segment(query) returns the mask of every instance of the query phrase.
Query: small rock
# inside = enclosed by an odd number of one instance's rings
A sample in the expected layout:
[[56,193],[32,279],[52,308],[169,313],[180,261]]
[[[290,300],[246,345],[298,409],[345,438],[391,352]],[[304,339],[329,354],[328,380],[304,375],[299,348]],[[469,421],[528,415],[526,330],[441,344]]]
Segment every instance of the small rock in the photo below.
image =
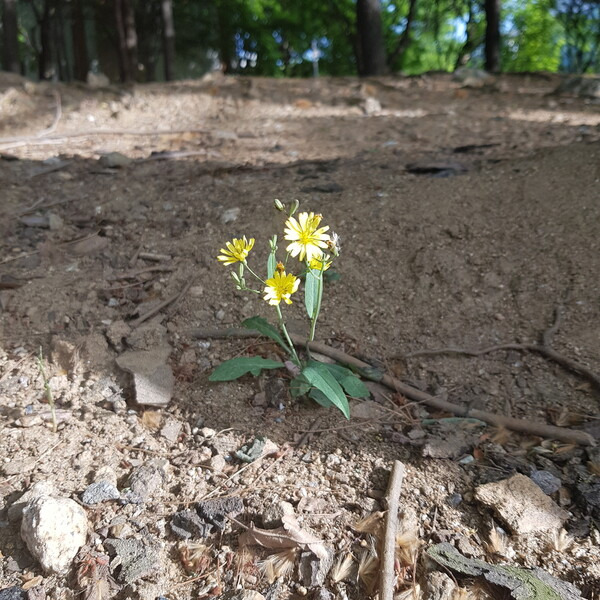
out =
[[174,419],[168,419],[161,429],[160,431],[160,435],[172,443],[176,443],[181,433],[182,427],[182,423]]
[[27,592],[23,590],[17,586],[6,588],[0,591],[0,600],[27,600]]
[[317,557],[314,553],[307,551],[301,553],[299,567],[299,573],[304,586],[311,588],[323,585],[328,574],[333,564],[334,554],[330,551],[322,558]]
[[370,96],[365,99],[362,105],[363,112],[368,116],[379,114],[382,110],[381,104],[377,98]]
[[210,459],[209,464],[210,468],[215,472],[222,472],[227,464],[226,460],[225,460],[224,456],[219,454],[215,456]]
[[334,600],[334,594],[326,588],[322,587],[322,588],[318,589],[313,597],[313,600]]
[[241,211],[240,207],[236,207],[225,210],[222,214],[221,217],[221,222],[224,224],[228,224],[233,222],[237,220]]
[[81,499],[85,505],[90,506],[103,502],[113,500],[118,500],[120,497],[120,492],[113,484],[107,481],[101,481],[90,484],[82,494]]
[[52,481],[42,480],[32,486],[16,501],[9,507],[7,514],[8,520],[11,522],[18,522],[22,517],[24,509],[28,503],[37,498],[44,496],[54,496],[58,494],[58,491]]
[[49,213],[48,218],[49,228],[54,231],[62,229],[64,226],[64,222],[62,218],[57,214],[53,213]]
[[439,571],[432,571],[427,578],[427,591],[429,600],[453,600],[457,587],[453,580],[446,574]]
[[501,481],[480,486],[474,491],[476,499],[494,509],[499,515],[515,533],[520,534],[553,530],[559,530],[570,514],[562,509],[555,503],[529,478],[521,474],[516,474],[510,478]]
[[244,462],[250,463],[262,457],[272,454],[278,451],[278,446],[268,438],[257,436],[251,444],[247,444],[235,452],[235,456]]
[[164,407],[169,403],[173,392],[175,379],[170,366],[166,362],[171,352],[170,346],[162,346],[146,351],[127,351],[116,359],[117,364],[120,368],[133,374],[136,402],[141,405]]
[[116,321],[112,322],[106,331],[106,337],[111,345],[119,352],[123,351],[125,339],[131,334],[131,327],[121,319]]
[[265,596],[258,592],[253,590],[244,590],[231,597],[231,600],[265,600]]
[[136,468],[129,477],[127,492],[122,495],[127,502],[137,504],[146,502],[152,498],[167,482],[167,477],[166,468],[169,462],[164,459],[154,459]]
[[174,534],[183,539],[195,539],[207,537],[212,532],[212,524],[207,523],[199,517],[196,511],[187,509],[180,511],[173,515],[170,526]]
[[121,168],[129,165],[132,161],[132,159],[118,152],[111,152],[101,156],[98,161],[101,166],[107,168]]
[[202,427],[200,431],[200,433],[206,440],[213,438],[216,434],[217,433],[214,429],[207,427]]
[[280,502],[269,506],[262,513],[261,517],[264,528],[269,529],[277,528],[282,526],[282,518],[286,515],[294,515],[295,512],[292,504],[285,501]]
[[166,327],[153,320],[139,326],[132,331],[126,338],[127,344],[132,350],[150,350],[156,347],[162,347],[168,344],[167,340],[168,334]]
[[539,486],[546,495],[550,495],[559,490],[562,485],[561,480],[548,471],[544,470],[534,470],[530,475],[531,480]]
[[29,502],[23,512],[23,518],[21,526],[21,536],[31,553],[39,562],[45,571],[59,574],[63,574],[67,572],[80,547],[85,544],[88,531],[88,523],[86,514],[83,508],[71,499],[43,496]]
[[116,488],[117,486],[117,477],[116,473],[112,467],[107,465],[101,467],[95,472],[94,477],[94,482],[107,482]]
[[126,539],[115,539],[109,538],[104,541],[104,545],[111,555],[118,557],[120,566],[118,575],[118,579],[123,583],[130,584],[147,575],[155,574],[160,564],[160,553],[158,547],[153,544],[145,542],[141,540],[132,538]]

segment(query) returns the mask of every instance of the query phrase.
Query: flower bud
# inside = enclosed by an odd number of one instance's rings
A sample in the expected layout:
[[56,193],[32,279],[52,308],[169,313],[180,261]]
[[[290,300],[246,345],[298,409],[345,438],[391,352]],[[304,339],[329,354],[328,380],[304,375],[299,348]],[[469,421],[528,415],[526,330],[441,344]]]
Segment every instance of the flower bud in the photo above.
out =
[[274,205],[276,209],[282,212],[285,210],[285,206],[279,199],[275,199],[274,201]]
[[289,215],[290,217],[294,215],[297,211],[299,208],[300,204],[299,200],[295,199],[296,200],[293,200],[291,205]]

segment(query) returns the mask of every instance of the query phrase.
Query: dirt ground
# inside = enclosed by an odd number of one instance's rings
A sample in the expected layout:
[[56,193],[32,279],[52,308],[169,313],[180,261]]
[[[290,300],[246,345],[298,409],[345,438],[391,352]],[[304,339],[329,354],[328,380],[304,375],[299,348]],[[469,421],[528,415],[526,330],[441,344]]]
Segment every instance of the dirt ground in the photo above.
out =
[[[373,383],[370,401],[351,400],[352,419],[303,399],[291,400],[278,374],[211,384],[207,376],[222,360],[242,355],[276,356],[276,347],[257,338],[199,339],[194,329],[235,327],[254,314],[274,319],[274,313],[260,298],[236,292],[225,268],[214,259],[226,240],[244,235],[257,238],[252,264],[265,264],[269,236],[282,233],[283,217],[273,207],[274,197],[319,213],[343,241],[335,280],[327,286],[317,338],[395,375],[404,382],[454,403],[517,418],[583,430],[600,440],[599,391],[588,379],[537,353],[505,350],[474,357],[457,354],[408,356],[419,351],[451,347],[477,349],[505,343],[537,343],[560,309],[561,318],[551,344],[560,353],[598,373],[600,369],[600,105],[597,100],[554,94],[559,76],[522,74],[463,84],[442,73],[414,78],[281,80],[210,77],[197,81],[116,88],[36,84],[3,74],[0,81],[0,587],[25,586],[30,598],[206,598],[210,597],[267,598],[364,598],[372,596],[356,570],[374,535],[357,530],[358,521],[380,509],[394,459],[407,467],[400,499],[400,523],[408,556],[398,560],[399,593],[405,598],[504,598],[507,591],[456,575],[461,588],[441,596],[424,552],[434,543],[451,542],[464,556],[521,567],[538,567],[577,586],[585,599],[600,599],[600,451],[455,418]],[[81,493],[101,478],[112,480],[124,496],[85,508],[92,532],[69,574],[45,574],[19,537],[20,517],[9,510],[34,483],[50,480],[59,495],[81,501]],[[301,552],[291,552],[289,573],[273,573],[263,559],[275,550],[240,544],[247,526],[265,527],[284,501],[292,504],[300,524],[330,548],[336,563],[348,557],[348,574],[338,565],[316,586],[297,571]],[[569,513],[563,531],[517,531],[477,498],[476,487],[520,473],[531,478],[542,471],[558,483],[547,497]],[[176,387],[167,407],[137,406],[131,377],[114,360],[126,352],[167,346]],[[205,539],[182,541],[171,529],[174,514],[205,498],[242,498],[244,509]],[[115,540],[139,540],[150,547],[151,568],[128,582],[108,546]],[[160,473],[141,501],[126,501],[132,473],[150,464]],[[262,435],[278,446],[275,453],[246,464],[234,452]],[[58,412],[59,430],[53,433],[38,358],[40,350]],[[301,301],[284,308],[293,332],[307,333]],[[95,591],[80,566],[108,554],[110,566],[98,560]],[[176,296],[142,324],[135,319]]]

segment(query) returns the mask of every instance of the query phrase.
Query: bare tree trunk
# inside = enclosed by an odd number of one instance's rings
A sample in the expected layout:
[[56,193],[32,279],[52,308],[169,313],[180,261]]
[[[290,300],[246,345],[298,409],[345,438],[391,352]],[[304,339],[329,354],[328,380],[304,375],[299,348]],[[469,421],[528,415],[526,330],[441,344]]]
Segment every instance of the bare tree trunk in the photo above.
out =
[[173,11],[172,0],[161,0],[162,19],[163,27],[164,60],[165,72],[165,80],[170,81],[174,79],[175,61],[175,31],[173,17]]
[[51,0],[45,0],[39,21],[40,33],[40,51],[38,61],[38,75],[40,80],[47,80],[52,78],[54,74],[54,67],[52,53],[52,30],[51,7]]
[[82,4],[82,0],[73,0],[72,26],[73,54],[74,59],[73,70],[74,79],[80,81],[86,81],[89,67],[85,30],[85,22]]
[[387,73],[386,57],[383,36],[381,17],[381,5],[380,0],[357,0],[356,11],[357,9],[357,26],[359,42],[359,75],[363,76],[380,75]]
[[117,29],[119,44],[119,61],[121,78],[123,82],[129,83],[135,80],[137,73],[137,36],[135,24],[135,17],[132,5],[130,0],[115,0],[114,4],[115,14],[115,20]]
[[16,7],[16,0],[3,0],[2,28],[3,30],[3,45],[2,66],[5,71],[20,73],[20,67],[18,37],[18,27]]
[[486,27],[485,40],[485,70],[491,73],[495,73],[500,71],[500,0],[485,0]]

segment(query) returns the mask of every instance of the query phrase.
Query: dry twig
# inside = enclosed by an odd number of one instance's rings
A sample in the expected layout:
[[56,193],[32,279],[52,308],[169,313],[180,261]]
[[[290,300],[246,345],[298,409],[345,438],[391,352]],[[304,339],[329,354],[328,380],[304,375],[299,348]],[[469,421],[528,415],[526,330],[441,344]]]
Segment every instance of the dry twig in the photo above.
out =
[[135,328],[158,313],[164,308],[170,305],[176,303],[185,295],[192,285],[194,281],[189,281],[181,291],[169,297],[165,300],[130,323],[131,327]]
[[[365,378],[379,381],[391,389],[400,393],[410,400],[423,403],[436,409],[449,412],[458,416],[476,418],[491,424],[527,434],[554,439],[586,446],[595,445],[595,441],[592,436],[585,432],[508,417],[488,412],[457,405],[426,393],[411,386],[388,374],[374,376],[372,366],[342,351],[318,342],[309,342],[309,349],[330,357],[342,364],[356,368]],[[221,330],[209,328],[190,330],[190,336],[197,338],[209,338],[220,339],[234,337],[261,337],[259,332],[250,330],[233,328]],[[307,339],[292,333],[290,336],[294,344],[303,348],[307,346]]]
[[387,506],[387,513],[382,555],[381,564],[379,596],[380,600],[393,600],[396,576],[395,573],[395,561],[396,539],[398,527],[398,519],[399,497],[401,492],[405,470],[403,463],[397,460],[394,463],[385,498]]

